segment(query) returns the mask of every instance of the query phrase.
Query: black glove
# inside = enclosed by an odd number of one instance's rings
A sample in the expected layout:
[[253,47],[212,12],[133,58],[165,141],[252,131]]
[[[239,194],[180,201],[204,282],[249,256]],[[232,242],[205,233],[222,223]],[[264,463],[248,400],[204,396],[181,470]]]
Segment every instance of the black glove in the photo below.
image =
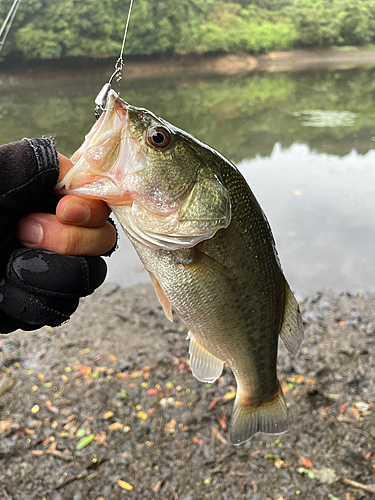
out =
[[37,212],[54,213],[58,199],[52,192],[59,174],[57,152],[51,139],[25,139],[0,147],[0,333],[8,333],[18,328],[33,330],[45,325],[56,326],[67,320],[77,307],[80,297],[90,294],[104,281],[106,274],[106,264],[101,257],[81,257],[65,256],[41,249],[27,249],[21,246],[15,236],[17,221],[28,213]]

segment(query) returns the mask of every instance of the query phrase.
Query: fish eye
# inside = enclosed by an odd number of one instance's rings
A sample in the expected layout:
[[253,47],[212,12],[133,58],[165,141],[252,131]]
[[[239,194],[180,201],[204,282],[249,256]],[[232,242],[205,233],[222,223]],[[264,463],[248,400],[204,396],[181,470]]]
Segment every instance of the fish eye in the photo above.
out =
[[165,148],[170,145],[172,138],[169,132],[166,128],[159,126],[152,126],[147,130],[146,139],[147,143],[152,147],[157,148]]

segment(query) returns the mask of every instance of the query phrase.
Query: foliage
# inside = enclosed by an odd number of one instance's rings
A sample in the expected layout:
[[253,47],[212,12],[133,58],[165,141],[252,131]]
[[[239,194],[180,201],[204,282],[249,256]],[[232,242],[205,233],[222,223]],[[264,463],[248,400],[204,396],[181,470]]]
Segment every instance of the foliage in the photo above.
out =
[[[146,0],[135,0],[125,50],[127,54],[149,55],[162,52],[177,53],[216,51],[238,51],[265,52],[303,46],[335,46],[375,44],[375,0]],[[1,56],[13,54],[18,51],[27,59],[45,59],[81,56],[98,58],[118,55],[122,44],[122,37],[130,0],[22,0]],[[3,0],[0,4],[0,22],[4,20],[13,0]]]

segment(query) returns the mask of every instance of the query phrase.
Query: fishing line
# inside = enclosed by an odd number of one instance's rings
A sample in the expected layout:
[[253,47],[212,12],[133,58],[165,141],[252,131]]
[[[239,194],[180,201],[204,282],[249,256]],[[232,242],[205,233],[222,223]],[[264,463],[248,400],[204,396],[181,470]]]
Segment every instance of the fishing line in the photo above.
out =
[[[0,53],[2,49],[10,29],[17,11],[21,0],[14,0],[14,1],[2,26],[0,30]],[[4,32],[4,37],[3,35]]]
[[131,0],[128,13],[122,44],[120,55],[115,64],[115,70],[111,76],[108,82],[102,88],[98,94],[95,100],[96,107],[95,112],[96,119],[98,119],[100,115],[100,111],[104,111],[108,94],[111,89],[111,85],[114,77],[118,83],[122,78],[121,73],[124,65],[123,56],[124,49],[127,36],[128,29],[132,8],[133,4],[133,0]]

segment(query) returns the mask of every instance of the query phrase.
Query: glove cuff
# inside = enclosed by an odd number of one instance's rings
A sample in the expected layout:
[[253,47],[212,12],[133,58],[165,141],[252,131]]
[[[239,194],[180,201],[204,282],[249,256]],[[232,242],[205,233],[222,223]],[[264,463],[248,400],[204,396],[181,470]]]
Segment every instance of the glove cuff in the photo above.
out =
[[33,150],[37,161],[38,167],[38,171],[43,171],[46,167],[54,169],[58,172],[59,171],[58,162],[58,158],[56,149],[52,140],[48,138],[45,137],[41,138],[32,138],[34,139],[23,138],[29,143]]

